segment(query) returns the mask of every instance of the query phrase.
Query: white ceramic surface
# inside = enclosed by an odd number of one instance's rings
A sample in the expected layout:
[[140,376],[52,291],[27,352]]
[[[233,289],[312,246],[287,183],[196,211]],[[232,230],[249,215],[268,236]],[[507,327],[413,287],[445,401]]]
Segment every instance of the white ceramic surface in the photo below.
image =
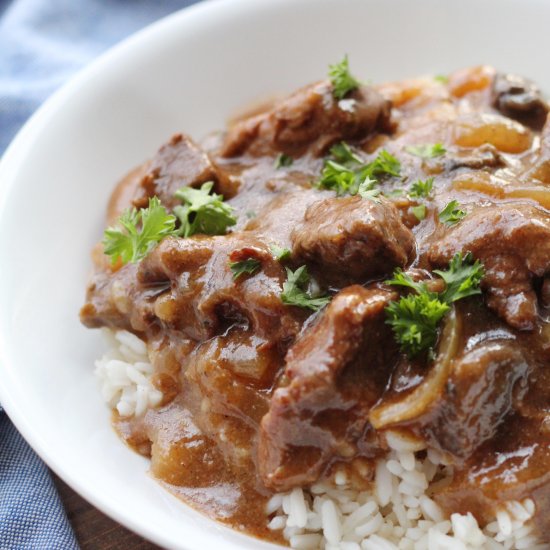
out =
[[80,326],[78,315],[90,266],[89,250],[101,235],[104,207],[114,182],[130,168],[146,158],[175,131],[183,130],[198,138],[221,125],[235,109],[256,98],[291,89],[324,76],[328,64],[349,53],[354,74],[376,81],[428,73],[443,73],[468,64],[488,63],[532,77],[550,90],[546,54],[550,49],[550,2],[544,0],[318,0],[227,0],[206,2],[172,16],[144,30],[107,53],[51,98],[21,131],[0,163],[0,401],[24,436],[53,469],[77,491],[116,520],[163,546],[190,550],[268,548],[266,544],[234,532],[201,516],[168,494],[147,475],[147,461],[132,453],[115,436],[92,373],[93,360],[102,351],[99,335]]

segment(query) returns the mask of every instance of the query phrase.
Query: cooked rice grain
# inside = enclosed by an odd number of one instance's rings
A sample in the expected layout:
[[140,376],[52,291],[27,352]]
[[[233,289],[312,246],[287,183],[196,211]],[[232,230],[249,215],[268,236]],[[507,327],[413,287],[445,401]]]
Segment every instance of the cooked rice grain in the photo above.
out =
[[162,393],[152,385],[151,380],[153,369],[148,357],[145,343],[132,333],[123,330],[115,331],[104,329],[103,333],[109,345],[108,351],[100,359],[95,362],[95,373],[100,381],[103,398],[112,408],[116,408],[119,414],[125,417],[142,415],[148,408],[158,405],[162,399]]
[[429,496],[435,487],[449,483],[452,473],[447,460],[438,451],[430,450],[425,458],[418,458],[414,453],[424,449],[418,441],[405,440],[397,434],[389,433],[387,439],[391,451],[385,460],[379,460],[376,465],[375,479],[371,490],[359,491],[349,487],[344,472],[338,472],[335,477],[336,486],[327,482],[315,484],[307,490],[295,489],[288,493],[274,495],[266,507],[270,516],[269,529],[281,530],[292,548],[307,550],[506,550],[548,550],[549,545],[538,544],[533,532],[534,503],[529,499],[505,503],[497,513],[495,519],[482,529],[472,514],[453,514],[447,519],[438,504]]

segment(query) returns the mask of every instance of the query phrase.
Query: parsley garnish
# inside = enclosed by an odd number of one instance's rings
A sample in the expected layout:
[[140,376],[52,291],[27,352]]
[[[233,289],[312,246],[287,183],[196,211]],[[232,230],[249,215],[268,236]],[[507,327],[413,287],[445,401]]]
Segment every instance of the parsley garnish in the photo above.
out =
[[365,192],[373,189],[374,185],[378,183],[378,178],[386,175],[395,177],[400,175],[401,166],[399,161],[392,155],[383,149],[372,162],[352,167],[343,164],[332,160],[326,160],[324,166],[321,177],[315,184],[316,187],[335,191],[339,197],[346,194],[355,195],[361,191],[362,197]]
[[236,280],[241,276],[245,274],[254,274],[259,268],[261,264],[260,260],[253,258],[249,258],[241,261],[233,262],[228,263],[233,274],[233,279]]
[[447,84],[449,80],[448,76],[444,75],[435,75],[434,78],[434,80],[442,84]]
[[275,169],[279,169],[283,167],[288,167],[292,165],[293,163],[293,158],[283,153],[279,153],[276,158],[274,162],[274,167]]
[[423,204],[419,204],[419,205],[412,207],[411,208],[412,213],[414,214],[416,218],[420,221],[424,220],[426,217],[426,206]]
[[330,154],[335,158],[337,162],[341,164],[356,163],[360,164],[363,163],[363,159],[353,151],[349,145],[346,142],[342,141],[330,148]]
[[408,194],[412,198],[428,198],[433,190],[433,186],[434,178],[432,177],[423,181],[419,180],[413,183]]
[[349,68],[348,56],[346,55],[341,62],[333,65],[329,65],[329,77],[333,88],[332,92],[334,97],[339,100],[345,97],[350,92],[356,89],[360,86],[360,82],[351,75]]
[[396,339],[402,351],[412,358],[425,350],[431,349],[436,345],[438,324],[450,308],[446,303],[440,301],[436,293],[424,291],[419,294],[413,294],[400,298],[398,302],[393,302],[386,308],[387,322],[392,328]]
[[460,253],[455,254],[449,265],[449,269],[445,271],[437,270],[433,270],[446,282],[446,289],[441,295],[441,299],[446,302],[451,303],[464,298],[474,295],[482,294],[479,285],[484,275],[484,267],[478,259],[472,264],[472,255],[468,252],[463,258]]
[[325,306],[330,300],[330,296],[321,296],[313,297],[310,292],[306,290],[309,282],[309,275],[305,264],[293,272],[290,268],[286,268],[287,275],[287,279],[283,284],[283,290],[281,294],[281,299],[284,304],[307,308],[316,311]]
[[[176,218],[165,210],[157,196],[149,199],[148,207],[139,211],[134,208],[126,210],[117,221],[122,228],[111,227],[105,230],[103,239],[104,253],[110,257],[113,264],[120,260],[124,264],[141,260],[153,247],[165,237],[174,233]],[[137,229],[141,223],[141,229]]]
[[283,248],[278,246],[274,244],[270,244],[270,249],[273,255],[274,259],[275,259],[280,262],[289,259],[291,254],[291,250],[287,248]]
[[215,193],[210,194],[214,183],[210,181],[203,184],[200,189],[189,187],[183,187],[176,192],[175,196],[182,201],[185,205],[175,207],[174,212],[181,222],[179,232],[180,236],[188,237],[198,233],[212,235],[221,235],[226,233],[227,228],[236,224],[236,220],[231,206],[223,202],[223,196]]
[[460,206],[457,200],[453,200],[449,202],[439,214],[439,220],[449,226],[456,224],[466,216],[466,212],[458,207]]
[[386,308],[387,322],[392,328],[396,339],[400,346],[402,351],[410,357],[414,357],[423,351],[432,349],[437,341],[437,331],[439,323],[449,310],[452,303],[467,297],[480,294],[479,285],[484,274],[484,267],[478,260],[472,263],[472,256],[468,252],[464,257],[458,252],[451,261],[447,270],[434,270],[446,283],[445,291],[438,293],[429,291],[425,282],[417,282],[400,269],[396,270],[393,278],[385,283],[395,286],[402,286],[415,292],[400,298],[399,301],[393,302]]
[[428,144],[413,146],[409,146],[405,148],[407,152],[415,156],[425,159],[435,158],[444,155],[446,151],[445,147],[440,143],[436,143],[434,144]]

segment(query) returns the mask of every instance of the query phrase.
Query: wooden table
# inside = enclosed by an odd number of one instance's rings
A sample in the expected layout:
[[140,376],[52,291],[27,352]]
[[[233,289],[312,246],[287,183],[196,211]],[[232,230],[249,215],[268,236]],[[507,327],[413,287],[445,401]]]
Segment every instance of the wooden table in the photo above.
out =
[[158,550],[159,547],[150,543],[109,518],[90,504],[76,493],[60,479],[52,473],[53,478],[78,541],[83,550]]

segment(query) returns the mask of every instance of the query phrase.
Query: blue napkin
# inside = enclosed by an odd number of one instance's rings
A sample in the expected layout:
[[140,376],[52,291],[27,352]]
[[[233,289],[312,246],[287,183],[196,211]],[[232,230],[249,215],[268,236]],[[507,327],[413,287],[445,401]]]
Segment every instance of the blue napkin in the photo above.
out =
[[[0,156],[25,121],[40,104],[45,99],[80,68],[111,45],[153,21],[195,2],[187,0],[0,0]],[[0,550],[23,549],[42,550],[70,550],[79,548],[47,469],[17,432],[0,406]]]

